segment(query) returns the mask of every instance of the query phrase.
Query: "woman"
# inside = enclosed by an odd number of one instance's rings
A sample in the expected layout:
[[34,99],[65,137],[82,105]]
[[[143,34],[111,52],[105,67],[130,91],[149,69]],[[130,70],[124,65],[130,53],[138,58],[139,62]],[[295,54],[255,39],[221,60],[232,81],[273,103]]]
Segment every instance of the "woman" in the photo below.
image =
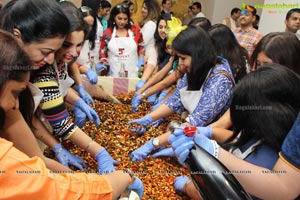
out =
[[127,4],[118,4],[112,8],[109,20],[109,27],[104,33],[100,48],[100,57],[103,63],[110,66],[110,76],[116,77],[125,76],[125,71],[127,71],[129,77],[137,77],[138,68],[143,64],[144,49],[142,45],[143,41],[143,37],[138,26],[132,25],[130,23],[130,15],[129,10]]
[[250,64],[253,68],[253,69],[257,69],[261,65],[265,63],[278,63],[287,67],[291,69],[298,74],[300,74],[300,58],[298,54],[299,50],[299,40],[296,40],[295,34],[288,32],[273,32],[275,33],[270,33],[263,37],[257,45],[251,57]]
[[214,24],[208,31],[209,34],[212,40],[214,46],[217,52],[217,55],[221,56],[227,59],[230,66],[235,79],[236,84],[237,83],[247,74],[246,70],[246,66],[248,54],[246,50],[242,47],[240,45],[232,32],[226,25],[220,24]]
[[[132,104],[133,112],[136,112],[139,105],[143,100],[147,98],[148,102],[152,104],[160,105],[162,100],[168,95],[168,96],[174,92],[174,88],[169,86],[176,82],[183,74],[177,67],[178,63],[178,59],[175,54],[171,46],[172,42],[178,33],[187,27],[182,25],[180,20],[174,17],[170,19],[164,15],[159,17],[157,29],[155,33],[155,41],[156,49],[158,57],[158,66],[153,74],[149,79],[135,94],[132,100]],[[171,79],[166,76],[172,73],[176,74],[175,78]],[[161,93],[160,94],[157,99],[157,93]]]
[[[89,107],[84,101],[75,94],[70,89],[65,83],[69,84],[65,79],[67,76],[65,64],[73,61],[74,56],[78,50],[79,51],[84,41],[85,29],[84,23],[82,15],[75,5],[69,2],[61,2],[61,7],[70,21],[71,27],[70,32],[67,36],[63,44],[62,48],[58,50],[56,54],[57,64],[44,66],[44,67],[34,72],[31,80],[42,92],[44,94],[39,107],[45,117],[49,122],[53,129],[53,133],[58,137],[64,139],[69,139],[96,158],[98,162],[98,173],[104,173],[111,172],[115,170],[113,165],[118,163],[114,160],[113,160],[105,149],[95,142],[73,123],[69,115],[64,102],[68,102],[74,106],[75,121],[79,119],[78,123],[82,126],[85,122],[86,115],[95,122],[96,126],[100,125],[100,121],[96,112]],[[61,146],[51,145],[57,154],[60,150]]]
[[[38,157],[29,157],[19,150],[14,147],[12,143],[2,138],[1,134],[0,143],[1,149],[0,153],[1,171],[6,172],[1,174],[0,181],[7,183],[0,188],[1,198],[6,199],[18,199],[26,197],[33,199],[51,199],[54,195],[56,199],[66,199],[66,197],[73,199],[80,197],[88,199],[88,198],[115,199],[127,188],[137,191],[142,196],[143,188],[142,184],[138,178],[133,179],[126,173],[119,171],[108,175],[102,176],[91,174],[77,173],[79,174],[69,173],[63,174],[59,173],[55,173],[46,168],[45,163]],[[9,33],[0,30],[0,47],[1,49],[0,56],[0,128],[1,132],[6,128],[2,125],[6,123],[6,114],[13,110],[18,110],[19,106],[19,101],[18,97],[22,91],[26,88],[29,82],[31,67],[31,62],[29,58],[19,45],[17,40]],[[124,181],[117,180],[119,178]]]
[[[135,95],[134,100],[132,104],[133,112],[136,112],[139,105],[142,99],[146,99],[151,103],[149,98],[156,94],[156,93],[168,88],[167,90],[162,92],[158,97],[153,106],[152,110],[156,109],[162,102],[162,100],[166,100],[166,98],[174,92],[175,86],[185,73],[185,69],[181,69],[181,68],[176,61],[172,63],[174,64],[168,63],[168,67],[172,68],[171,73],[166,77],[162,80],[150,88],[145,87],[150,83],[148,83],[144,86],[137,92],[141,95]],[[168,21],[169,26],[168,29],[169,34],[167,43],[167,50],[171,54],[175,53],[171,47],[172,42],[176,36],[181,30],[185,28],[185,26],[182,26],[180,21],[176,17],[171,17],[172,21]],[[208,19],[203,17],[199,17],[192,20],[188,26],[197,26],[203,28],[206,32],[211,27],[211,23]],[[160,76],[167,71],[167,68],[165,68],[158,74],[154,76]],[[158,124],[164,120],[162,119],[155,122],[155,126],[160,125]],[[161,56],[162,54],[158,52],[158,55]],[[154,81],[152,78],[150,82]],[[142,91],[146,89],[148,91]]]
[[[135,12],[136,8],[135,10],[135,5],[132,1],[128,0],[125,0],[121,3],[123,4],[127,4],[129,8],[131,18],[132,16],[136,11]],[[133,22],[132,24],[134,24]]]
[[140,25],[144,40],[145,56],[146,59],[144,64],[144,60],[141,60],[142,64],[145,65],[144,69],[143,74],[140,81],[138,82],[136,86],[136,90],[139,90],[145,83],[151,75],[156,67],[157,63],[157,53],[155,49],[155,42],[154,35],[156,28],[156,22],[160,14],[160,7],[157,1],[158,0],[144,0],[142,6],[141,15],[142,13],[142,21],[138,24]]
[[[38,0],[34,1],[30,0],[20,2],[14,0],[7,3],[0,13],[1,19],[0,27],[14,34],[15,37],[19,42],[31,61],[35,70],[47,64],[52,64],[54,61],[55,53],[61,46],[69,30],[70,25],[68,20],[61,10],[59,6],[56,2],[48,1],[45,5],[44,1]],[[55,170],[69,170],[65,167],[62,167],[52,160],[45,157],[41,151],[31,131],[37,131],[35,128],[46,128],[36,116],[32,115],[41,99],[41,93],[36,87],[29,83],[30,92],[27,88],[20,95],[20,110],[13,110],[7,113],[5,129],[2,134],[7,139],[14,142],[14,144],[17,148],[31,156],[35,156],[37,155],[44,160],[48,168]],[[68,163],[81,168],[81,165],[76,164],[80,160],[62,148],[61,151],[62,154],[67,154],[74,159]],[[32,130],[27,126],[26,121]],[[48,20],[48,24],[44,22]]]
[[[179,59],[179,63],[187,72],[178,85],[175,92],[160,106],[154,111],[142,118],[130,121],[129,124],[136,123],[142,125],[139,128],[131,130],[139,134],[141,134],[147,129],[144,127],[149,125],[154,121],[164,117],[170,116],[173,112],[182,113],[184,109],[188,109],[189,115],[185,118],[186,122],[193,125],[200,124],[208,124],[215,120],[225,112],[229,107],[234,85],[234,79],[228,63],[226,59],[219,57],[217,57],[212,43],[207,33],[199,27],[192,26],[180,32],[173,42],[173,48],[176,52]],[[151,141],[148,141],[145,145],[134,151],[131,155],[132,160],[138,160],[142,161],[148,154],[159,147],[163,147],[168,144],[167,137],[171,134],[168,132]]]
[[[298,74],[300,74],[300,58],[298,54],[300,50],[300,43],[296,36],[288,32],[273,32],[275,33],[270,33],[264,36],[257,45],[252,55],[250,60],[251,66],[255,69],[259,68],[262,64],[269,63],[277,63],[289,68]],[[213,128],[208,129],[213,136],[213,138],[219,142],[225,141],[227,139],[232,135],[231,131],[224,132],[224,129],[230,129],[232,123],[230,117],[230,111],[228,110],[219,120],[215,122],[209,126]]]
[[[68,19],[61,10],[59,4],[50,2],[46,10],[42,9],[44,5],[42,1],[29,1],[20,6],[18,1],[14,1],[2,10],[5,11],[3,17],[4,25],[8,25],[7,30],[13,30],[14,33],[23,33],[21,34],[28,37],[26,38],[21,38],[15,35],[20,41],[20,43],[26,43],[24,49],[29,56],[37,56],[33,53],[40,51],[41,48],[44,51],[49,49],[46,44],[50,46],[51,52],[55,52],[58,49],[52,50],[51,45],[55,44],[53,40],[61,37],[59,45],[62,44],[64,37],[58,34],[59,33],[64,30],[63,34],[68,34],[70,25]],[[41,101],[41,99],[36,103],[41,109],[44,115],[49,117],[49,121],[53,128],[55,134],[63,138],[70,138],[73,142],[78,144],[82,148],[90,151],[95,156],[97,160],[106,158],[106,162],[99,163],[98,170],[100,172],[115,171],[113,164],[115,162],[106,151],[97,144],[89,137],[80,130],[72,121],[67,111],[59,90],[59,86],[56,75],[55,78],[43,79],[48,83],[46,84],[41,83],[36,85],[46,90],[49,83],[53,85],[53,89],[46,91],[47,95],[56,93],[57,95],[52,96]],[[53,150],[58,153],[56,154],[63,153],[62,158],[64,158],[70,163],[78,167],[82,164],[81,159],[69,159],[70,155],[66,157],[64,149],[58,143]],[[19,144],[21,148],[27,147],[26,151],[30,155],[38,155],[30,150],[31,146],[26,140],[20,140],[19,137],[14,137],[14,144]],[[33,117],[34,126],[40,127],[32,130],[38,138],[42,133],[37,130],[45,130],[45,128],[38,117]],[[81,99],[76,101],[70,102],[70,103],[87,111],[92,109]],[[53,63],[53,59],[48,61],[48,57],[43,58],[41,53],[39,60],[38,65],[41,68],[35,72],[38,73],[45,65],[45,59],[51,64]],[[31,22],[33,27],[39,27],[39,32],[32,32],[32,28],[28,30],[27,27],[21,24],[30,24]],[[47,25],[54,25],[52,26],[46,26],[42,29],[44,22],[48,17],[52,17],[54,22],[50,21]],[[28,17],[17,18],[25,13],[24,8],[29,14],[34,11],[34,15],[25,15]],[[18,129],[17,124],[14,124],[10,131],[10,137],[14,136],[13,128]],[[50,39],[44,36],[42,33],[49,34],[53,34],[55,39]],[[60,109],[60,115],[51,118],[52,113],[57,113]],[[29,132],[24,133],[24,137],[31,137]],[[21,31],[18,29],[12,29],[12,27],[22,27]],[[46,18],[44,21],[42,17],[38,18],[35,17],[40,15]],[[62,25],[61,29],[57,30],[57,26]],[[7,19],[16,18],[12,22]],[[53,145],[58,142],[51,140]],[[40,42],[36,45],[34,39]],[[29,52],[27,47],[27,46],[31,47]],[[72,98],[74,93],[70,93]],[[53,14],[51,9],[55,10]],[[46,73],[47,76],[52,73]],[[54,34],[52,30],[56,30]],[[25,107],[29,105],[21,105]],[[93,116],[97,117],[97,113]],[[46,49],[41,47],[47,47]],[[10,22],[9,24],[5,23]]]
[[[272,169],[278,159],[278,153],[288,132],[291,128],[295,120],[300,109],[300,80],[299,76],[289,69],[278,64],[267,64],[255,71],[244,77],[235,89],[231,106],[231,117],[233,124],[234,135],[227,141],[227,147],[231,145],[231,153],[237,157],[258,166],[268,169]],[[184,162],[189,151],[193,144],[200,146],[213,155],[226,165],[229,170],[241,170],[241,167],[232,167],[235,166],[241,166],[241,160],[228,163],[227,158],[223,157],[225,150],[221,150],[219,145],[206,137],[205,134],[196,134],[194,138],[188,138],[182,134],[182,130],[176,130],[173,136],[169,136],[169,141],[174,149],[176,155],[182,163]],[[262,197],[248,190],[252,194],[260,198]],[[238,173],[237,178],[244,175]],[[253,168],[249,167],[248,171]],[[251,172],[250,176],[254,176]],[[182,188],[185,186],[181,184]]]

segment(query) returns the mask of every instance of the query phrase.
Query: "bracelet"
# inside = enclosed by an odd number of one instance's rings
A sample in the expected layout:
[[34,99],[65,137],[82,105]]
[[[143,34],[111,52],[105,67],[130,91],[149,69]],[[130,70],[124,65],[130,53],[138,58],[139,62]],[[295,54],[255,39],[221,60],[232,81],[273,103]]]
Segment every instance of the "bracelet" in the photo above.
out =
[[145,99],[146,97],[146,92],[143,92],[142,95]]
[[88,144],[84,150],[87,151],[90,146],[94,141],[95,140],[91,140]]
[[216,141],[213,141],[214,151],[214,155],[212,155],[216,158],[218,158],[220,152],[220,148]]

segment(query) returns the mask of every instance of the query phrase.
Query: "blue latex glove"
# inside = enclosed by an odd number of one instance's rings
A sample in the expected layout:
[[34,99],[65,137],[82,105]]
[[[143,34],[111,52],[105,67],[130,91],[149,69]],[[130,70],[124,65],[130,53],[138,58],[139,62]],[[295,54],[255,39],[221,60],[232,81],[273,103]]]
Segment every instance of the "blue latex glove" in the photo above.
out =
[[145,144],[138,148],[134,151],[131,153],[130,157],[133,162],[136,162],[134,161],[139,160],[141,163],[152,151],[156,150],[156,148],[153,144],[152,141],[149,141],[145,143]]
[[77,87],[76,85],[76,90],[79,94],[82,99],[88,104],[94,104],[93,98],[87,93],[82,85],[78,85]]
[[83,101],[84,100],[80,98],[75,102],[74,106],[80,108],[81,110],[81,111],[85,112],[85,113],[89,119],[93,121],[96,126],[99,126],[100,124],[100,120],[98,115],[95,110],[94,110],[87,104]]
[[133,120],[129,122],[128,123],[128,124],[132,124],[135,123],[141,125],[137,128],[131,128],[130,131],[135,133],[139,134],[139,135],[144,133],[146,130],[146,126],[151,125],[152,121],[152,119],[150,115],[148,114],[146,115],[142,118]]
[[98,173],[104,174],[114,172],[115,170],[114,165],[119,165],[119,162],[118,162],[112,158],[106,150],[102,147],[100,151],[95,155],[95,157],[98,163]]
[[91,83],[94,84],[96,84],[98,81],[98,77],[96,73],[91,69],[88,69],[86,73],[86,75]]
[[180,177],[176,177],[174,183],[174,188],[178,191],[185,193],[184,189],[185,185],[189,183],[191,180],[186,176],[178,176]]
[[161,103],[162,100],[167,96],[168,92],[164,90],[164,91],[161,92],[156,100],[155,104]]
[[143,100],[138,96],[141,96],[137,93],[135,93],[135,96],[134,94],[133,98],[131,102],[132,106],[132,111],[135,112],[137,111],[138,107]]
[[144,192],[144,187],[142,181],[137,177],[133,177],[135,178],[134,182],[130,185],[129,185],[127,189],[130,190],[132,190],[135,191],[139,196],[141,200]]
[[99,63],[97,63],[95,67],[96,71],[99,72],[104,71],[102,70],[107,70],[107,66],[103,64]]
[[152,123],[151,125],[156,128],[163,122],[166,120],[163,118],[161,118],[157,120]]
[[154,105],[156,101],[157,95],[157,93],[153,94],[149,96],[148,95],[147,101],[152,105]]
[[153,158],[160,157],[174,157],[175,155],[175,154],[172,148],[160,148],[162,149],[158,149],[160,150],[152,155]]
[[199,146],[203,148],[205,150],[212,155],[217,158],[219,153],[220,147],[217,143],[217,142],[208,138],[203,134],[195,134],[194,138],[194,142]]
[[58,143],[57,145],[52,148],[53,152],[55,152],[55,153],[57,160],[65,166],[69,167],[69,165],[75,166],[76,167],[81,170],[83,170],[86,166],[86,165],[83,159],[74,155],[67,150],[63,148],[61,143]]
[[211,139],[212,137],[212,128],[209,126],[205,126],[207,127],[197,127],[197,129],[199,132],[199,133],[204,135],[208,138]]
[[141,67],[143,64],[144,66],[144,58],[143,57],[139,57],[138,60],[138,64],[137,65],[139,71]]
[[143,80],[139,80],[137,84],[136,85],[136,91],[138,91],[142,86],[143,88],[143,84],[144,86],[146,82]]
[[74,107],[73,110],[75,118],[74,123],[79,127],[81,127],[85,125],[86,121],[86,115],[80,108],[76,107]]
[[184,166],[186,166],[185,161],[190,152],[190,150],[194,145],[193,137],[188,137],[184,135],[183,130],[184,129],[175,129],[172,135],[169,136],[168,141],[171,145],[174,151],[176,156],[181,164]]

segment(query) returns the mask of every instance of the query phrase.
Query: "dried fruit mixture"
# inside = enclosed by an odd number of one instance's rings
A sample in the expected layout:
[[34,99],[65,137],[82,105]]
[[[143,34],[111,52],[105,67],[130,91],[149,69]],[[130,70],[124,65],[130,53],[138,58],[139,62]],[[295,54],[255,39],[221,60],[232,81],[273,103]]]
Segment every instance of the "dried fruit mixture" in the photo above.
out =
[[[131,101],[133,95],[133,91],[127,95],[121,95],[117,97],[123,104],[115,104],[108,102],[103,102],[95,100],[95,106],[94,108],[99,115],[101,122],[100,126],[96,127],[92,122],[88,121],[82,130],[107,150],[114,159],[120,162],[120,166],[116,166],[116,169],[131,169],[143,182],[145,191],[143,198],[145,200],[171,200],[190,199],[186,196],[177,194],[173,186],[176,176],[187,175],[188,171],[177,162],[176,158],[164,157],[153,159],[150,154],[143,162],[137,161],[133,163],[130,159],[130,153],[148,141],[157,136],[164,133],[169,122],[173,120],[179,120],[181,117],[175,114],[156,128],[151,127],[141,136],[138,135],[129,131],[130,125],[126,124],[131,120],[143,117],[150,112],[151,105],[145,102],[140,105],[138,112],[134,113],[132,112]],[[79,148],[70,141],[63,142],[64,147],[74,154],[80,156],[87,162],[88,166],[84,171],[88,173],[97,172],[97,161],[84,150]],[[44,152],[48,156],[54,158],[54,154],[48,149]]]

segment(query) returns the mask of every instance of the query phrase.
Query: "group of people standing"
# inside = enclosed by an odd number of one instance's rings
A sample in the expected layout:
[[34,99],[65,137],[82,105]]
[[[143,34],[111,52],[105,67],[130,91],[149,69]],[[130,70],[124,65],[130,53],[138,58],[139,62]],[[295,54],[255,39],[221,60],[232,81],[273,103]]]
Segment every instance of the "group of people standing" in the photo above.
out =
[[[171,14],[169,1],[162,1],[163,11],[156,0],[144,0],[142,6],[142,20],[139,25],[130,20],[134,5],[130,0],[113,6],[107,1],[83,1],[80,9],[70,2],[43,1],[39,0],[11,0],[1,9],[0,16],[0,69],[1,73],[0,88],[0,111],[1,145],[0,160],[4,167],[1,171],[0,178],[8,180],[1,189],[5,190],[4,198],[24,197],[49,199],[53,195],[58,199],[73,198],[88,198],[115,199],[126,189],[133,190],[142,198],[143,192],[143,183],[129,171],[116,171],[114,165],[118,164],[105,149],[80,129],[89,118],[98,127],[101,118],[91,106],[93,100],[82,84],[82,76],[86,77],[93,86],[98,82],[97,72],[109,69],[109,75],[117,77],[123,67],[129,77],[136,77],[141,67],[145,67],[143,75],[136,86],[136,92],[132,101],[133,112],[138,112],[138,105],[146,99],[153,105],[151,112],[140,119],[131,120],[128,124],[140,124],[130,131],[143,135],[149,125],[157,126],[173,113],[187,113],[183,118],[181,126],[196,126],[200,133],[192,137],[186,137],[181,128],[169,131],[146,143],[131,153],[132,162],[143,161],[152,151],[157,151],[153,156],[176,156],[184,166],[189,150],[195,145],[200,146],[221,161],[231,170],[253,169],[253,175],[239,174],[235,175],[248,192],[256,198],[276,198],[285,197],[294,198],[300,195],[300,190],[296,183],[299,178],[299,150],[297,142],[299,137],[299,101],[300,43],[295,34],[300,27],[300,9],[293,9],[288,12],[286,20],[287,32],[271,33],[263,37],[252,25],[257,11],[253,6],[248,5],[240,11],[239,23],[241,27],[233,30],[222,24],[212,25],[204,16],[199,2],[193,3],[192,10],[198,14],[186,26]],[[98,162],[98,173],[103,175],[73,173],[67,166],[72,165],[82,170],[86,163],[80,158],[71,154],[56,138],[72,140],[75,144],[92,155]],[[197,199],[201,198],[195,187],[188,177],[182,176],[175,179],[174,187],[179,191],[185,192],[192,198]],[[52,148],[59,163],[44,156],[37,144],[36,137]],[[286,170],[285,174],[271,173],[264,178],[258,174],[262,167],[271,170]],[[74,115],[74,122],[69,113],[66,103],[71,105]],[[26,176],[25,171],[35,171],[36,176]],[[272,179],[272,192],[268,192],[270,184],[262,184]],[[48,122],[52,129],[51,133],[44,125],[44,121]],[[257,184],[255,178],[260,180],[259,187],[252,187]],[[65,174],[52,173],[56,171],[65,172]],[[28,184],[33,189],[28,191]]]

